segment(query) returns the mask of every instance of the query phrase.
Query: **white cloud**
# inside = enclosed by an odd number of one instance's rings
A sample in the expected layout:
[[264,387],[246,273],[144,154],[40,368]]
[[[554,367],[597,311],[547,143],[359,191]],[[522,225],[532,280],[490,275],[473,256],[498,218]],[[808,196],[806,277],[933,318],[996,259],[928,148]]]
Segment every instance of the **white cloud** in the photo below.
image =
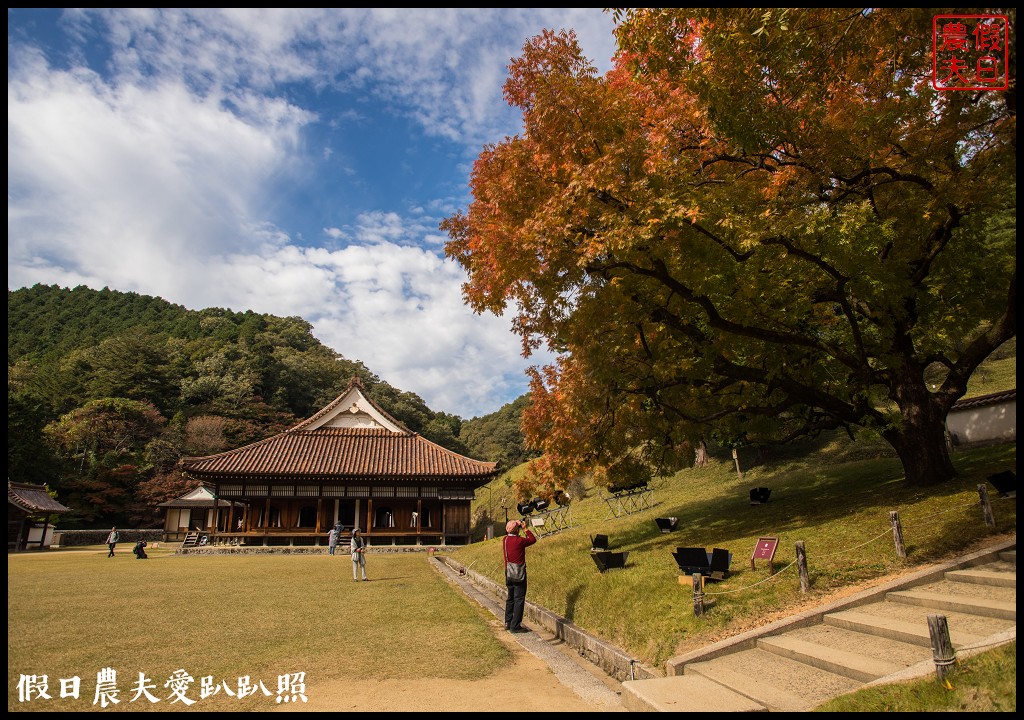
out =
[[[426,135],[455,141],[468,180],[468,161],[482,146],[517,130],[516,120],[500,96],[506,65],[527,38],[545,28],[575,27],[586,52],[604,70],[614,48],[610,19],[590,9],[349,9],[167,9],[99,10],[66,10],[61,27],[78,32],[82,47],[68,47],[64,58],[37,50],[9,30],[8,115],[8,284],[11,289],[36,283],[113,288],[158,296],[193,309],[215,306],[305,317],[325,344],[362,363],[392,385],[418,394],[433,408],[469,417],[493,412],[525,390],[519,339],[510,332],[510,319],[475,315],[461,300],[462,270],[442,257],[438,219],[457,210],[459,201],[439,191],[401,214],[371,207],[349,217],[322,221],[324,247],[305,247],[298,230],[271,214],[281,195],[323,158],[352,158],[355,146],[306,147],[308,128],[362,114],[356,106],[323,109],[314,104],[323,92],[357,88],[367,102],[416,119]],[[81,63],[103,38],[109,42],[109,62],[89,68]],[[358,143],[356,135],[332,141]]]
[[181,85],[168,82],[148,90],[132,85],[114,89],[88,73],[41,72],[8,80],[9,236],[8,248],[9,285],[17,286],[46,281],[31,269],[55,263],[86,276],[102,272],[111,286],[135,288],[141,278],[157,281],[149,292],[159,294],[171,289],[176,265],[189,272],[191,259],[250,246],[255,237],[265,243],[266,238],[254,233],[268,192],[267,176],[288,172],[290,151],[308,114],[266,99],[260,104],[277,110],[263,126],[247,124],[209,98],[195,98]]
[[351,359],[359,360],[391,385],[420,394],[432,409],[448,411],[467,418],[496,411],[495,397],[510,400],[522,393],[524,360],[520,355],[518,340],[510,334],[509,318],[476,315],[462,302],[461,285],[466,278],[456,264],[422,248],[388,242],[372,242],[334,251],[286,246],[266,255],[232,256],[213,269],[229,288],[248,288],[248,295],[241,298],[245,308],[281,315],[298,315],[313,323],[318,339]]

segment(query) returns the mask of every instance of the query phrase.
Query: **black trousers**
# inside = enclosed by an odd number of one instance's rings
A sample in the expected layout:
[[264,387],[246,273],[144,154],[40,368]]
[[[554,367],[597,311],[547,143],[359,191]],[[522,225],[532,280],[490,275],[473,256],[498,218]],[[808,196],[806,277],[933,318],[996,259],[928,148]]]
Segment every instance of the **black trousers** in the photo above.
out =
[[525,580],[521,583],[506,583],[508,593],[505,608],[505,626],[509,629],[516,629],[521,627],[524,610],[527,583]]
[[116,545],[116,543],[109,543],[108,546],[109,550],[107,558],[108,557],[114,556],[114,549]]

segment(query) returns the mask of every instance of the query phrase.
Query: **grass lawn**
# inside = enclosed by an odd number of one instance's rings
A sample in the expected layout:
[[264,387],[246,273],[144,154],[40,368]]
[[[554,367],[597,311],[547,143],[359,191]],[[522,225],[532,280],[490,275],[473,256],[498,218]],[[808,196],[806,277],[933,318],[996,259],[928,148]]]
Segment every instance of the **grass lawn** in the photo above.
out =
[[[105,710],[184,710],[165,683],[181,669],[194,679],[184,696],[197,701],[193,711],[265,711],[277,708],[278,677],[304,673],[306,696],[316,694],[317,683],[354,676],[373,679],[435,678],[474,679],[512,663],[509,651],[496,639],[482,610],[468,601],[429,565],[425,554],[371,554],[367,560],[370,583],[353,583],[349,556],[174,556],[171,548],[153,549],[148,560],[136,560],[125,543],[114,558],[106,558],[106,546],[8,555],[8,711],[91,711],[100,670],[114,668],[121,702]],[[29,702],[19,702],[18,685],[22,675],[47,676],[50,701],[34,695]],[[261,680],[272,696],[229,697],[223,687],[236,692],[245,675],[256,687]],[[146,675],[159,702],[154,704],[143,696],[132,702],[141,672]],[[81,678],[80,699],[61,698],[61,678]],[[221,688],[218,693],[199,700],[204,676]]]
[[[175,556],[171,547],[153,549],[148,560],[136,561],[125,543],[114,559],[106,558],[106,546],[8,555],[9,711],[92,711],[99,671],[114,668],[121,702],[107,710],[182,710],[166,682],[182,672],[193,678],[185,694],[201,711],[265,711],[277,708],[278,681],[302,673],[307,697],[316,694],[318,685],[353,676],[382,680],[412,678],[477,679],[513,663],[509,650],[494,636],[489,617],[430,567],[425,553],[371,554],[367,561],[371,583],[353,583],[348,556]],[[618,516],[597,490],[572,503],[572,527],[544,537],[528,551],[530,582],[528,598],[660,669],[667,658],[822,601],[832,595],[1016,533],[1016,501],[1002,499],[989,487],[997,527],[985,525],[977,491],[988,473],[1016,467],[1015,444],[956,452],[953,460],[960,474],[956,481],[926,489],[906,487],[898,461],[878,445],[832,442],[737,472],[731,461],[684,471],[652,488],[651,507]],[[722,547],[735,554],[729,578],[707,586],[707,613],[694,618],[690,580],[682,583],[670,552],[677,546]],[[501,546],[498,539],[447,550],[471,568],[501,582]],[[589,556],[591,534],[608,534],[612,550],[630,551],[627,567],[600,573]],[[759,536],[779,538],[774,577],[763,560],[752,570],[749,560]],[[51,698],[19,702],[19,680],[46,675]],[[802,594],[794,562],[796,541],[805,543],[812,591]],[[898,512],[909,557],[896,556],[889,512]],[[132,700],[142,672],[160,701]],[[759,485],[773,489],[766,505],[749,505],[748,489]],[[61,698],[61,679],[81,678],[80,698]],[[235,698],[241,677],[271,693]],[[678,530],[663,535],[653,519],[677,516]],[[200,700],[204,678],[220,691]],[[996,688],[994,702],[1006,703],[1005,693]]]

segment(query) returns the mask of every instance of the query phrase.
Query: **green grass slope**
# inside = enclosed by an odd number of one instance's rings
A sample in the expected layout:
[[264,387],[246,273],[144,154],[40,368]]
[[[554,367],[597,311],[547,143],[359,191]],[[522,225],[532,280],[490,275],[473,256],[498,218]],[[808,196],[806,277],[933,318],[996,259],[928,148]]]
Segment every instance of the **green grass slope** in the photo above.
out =
[[[959,475],[955,481],[925,490],[906,486],[899,461],[881,446],[833,439],[807,454],[750,468],[740,476],[730,457],[703,469],[688,469],[651,486],[650,507],[625,515],[618,504],[594,488],[570,506],[572,527],[545,535],[527,552],[530,577],[528,600],[545,607],[651,665],[660,666],[670,657],[768,622],[834,596],[935,561],[1016,530],[1016,501],[1003,499],[988,485],[997,527],[987,527],[980,506],[978,487],[990,473],[1016,467],[1016,447],[1012,444],[958,451],[953,459]],[[708,611],[698,619],[693,612],[692,582],[680,573],[670,552],[679,546],[719,547],[734,553],[731,571],[726,580],[707,584]],[[497,520],[494,539],[451,550],[454,559],[502,583],[503,511],[494,507],[493,492],[490,499]],[[611,549],[629,552],[627,567],[600,573],[590,557],[591,534],[608,534]],[[763,560],[752,569],[750,559],[759,537],[778,537],[774,577]],[[805,543],[811,590],[802,594],[795,562],[797,541]],[[891,511],[898,513],[908,557],[897,557],[890,518]],[[760,485],[773,490],[768,504],[750,505],[749,489]],[[654,522],[657,517],[677,517],[677,531],[663,534]],[[487,491],[478,493],[479,503],[488,504]]]

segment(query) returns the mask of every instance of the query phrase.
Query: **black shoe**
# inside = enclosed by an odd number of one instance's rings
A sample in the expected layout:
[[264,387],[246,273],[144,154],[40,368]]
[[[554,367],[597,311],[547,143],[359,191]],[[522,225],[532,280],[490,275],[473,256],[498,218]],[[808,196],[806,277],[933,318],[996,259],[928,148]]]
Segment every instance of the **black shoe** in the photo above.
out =
[[516,628],[510,628],[509,632],[514,633],[526,633],[531,631],[527,628],[523,627],[520,627]]

